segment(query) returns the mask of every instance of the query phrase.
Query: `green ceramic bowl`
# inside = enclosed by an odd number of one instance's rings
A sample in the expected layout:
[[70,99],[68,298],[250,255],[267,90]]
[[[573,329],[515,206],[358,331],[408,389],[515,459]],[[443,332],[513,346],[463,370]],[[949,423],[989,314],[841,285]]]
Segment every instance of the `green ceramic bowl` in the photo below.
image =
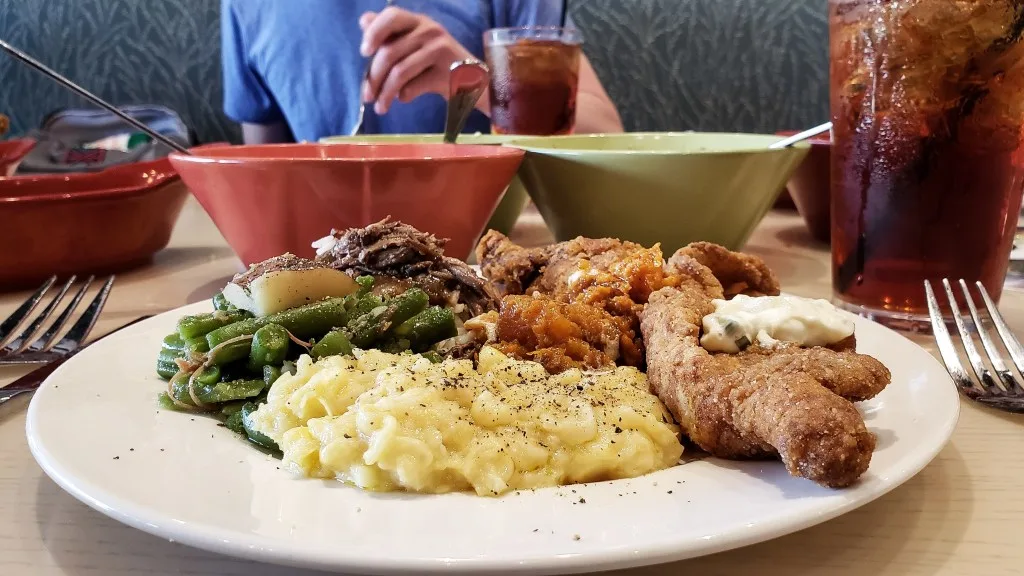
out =
[[740,134],[683,132],[563,136],[512,139],[505,144],[525,149],[527,153],[518,175],[559,242],[579,236],[620,238],[649,246],[659,242],[666,255],[693,241],[709,241],[740,250],[810,148],[805,143],[783,150],[768,150],[768,145],[779,140],[779,136]]
[[[506,192],[486,226],[490,229],[494,229],[506,234],[510,232],[520,215],[528,200],[528,194],[518,176],[511,181]],[[378,134],[376,135],[341,136],[326,137],[320,140],[324,143],[367,142],[410,142],[419,143],[442,142],[443,134]],[[513,136],[485,134],[461,134],[457,142],[465,144],[500,145],[514,138]]]

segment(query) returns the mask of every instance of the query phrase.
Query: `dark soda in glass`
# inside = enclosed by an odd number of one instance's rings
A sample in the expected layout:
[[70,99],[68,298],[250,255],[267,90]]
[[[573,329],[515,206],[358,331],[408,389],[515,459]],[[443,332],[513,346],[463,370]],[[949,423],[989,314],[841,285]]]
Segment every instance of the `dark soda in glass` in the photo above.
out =
[[939,291],[941,278],[979,282],[998,300],[1006,274],[1024,188],[1024,152],[1021,135],[1024,113],[1024,4],[1016,0],[829,0],[831,67],[831,111],[833,124],[832,177],[832,253],[834,297],[841,306],[899,328],[926,328],[927,312],[923,282],[927,278]]
[[490,103],[492,131],[499,134],[554,135],[571,133],[575,124],[576,102],[582,38],[577,30],[555,27],[525,27],[521,28],[503,28],[488,30],[484,37],[485,58],[491,73],[490,90]]

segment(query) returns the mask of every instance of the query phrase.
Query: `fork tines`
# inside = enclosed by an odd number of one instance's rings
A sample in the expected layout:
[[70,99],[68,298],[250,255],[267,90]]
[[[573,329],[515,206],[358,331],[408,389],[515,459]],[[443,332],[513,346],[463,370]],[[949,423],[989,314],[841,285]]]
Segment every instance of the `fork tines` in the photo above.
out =
[[[973,379],[963,367],[956,347],[948,331],[937,299],[929,281],[924,282],[933,333],[943,361],[954,382],[965,395],[979,402],[1008,411],[1024,412],[1024,388],[1018,375],[1024,375],[1024,349],[1005,321],[983,285],[976,281],[976,288],[984,303],[985,310],[1016,370],[1009,367],[1002,353],[991,337],[991,329],[986,325],[965,281],[961,278],[958,283],[969,312],[969,318],[964,318],[949,279],[943,279],[942,283],[963,348],[977,380]],[[987,365],[974,342],[974,333],[980,341],[988,361]]]
[[[57,276],[52,276],[10,315],[0,325],[0,364],[45,363],[67,355],[77,349],[88,336],[93,328],[106,301],[114,281],[114,276],[109,276],[79,318],[66,333],[62,333],[64,327],[73,315],[93,282],[93,275],[86,279],[69,300],[67,296],[77,280],[73,276],[63,283],[38,314],[32,315],[57,282]],[[60,313],[42,330],[60,306],[67,301]]]

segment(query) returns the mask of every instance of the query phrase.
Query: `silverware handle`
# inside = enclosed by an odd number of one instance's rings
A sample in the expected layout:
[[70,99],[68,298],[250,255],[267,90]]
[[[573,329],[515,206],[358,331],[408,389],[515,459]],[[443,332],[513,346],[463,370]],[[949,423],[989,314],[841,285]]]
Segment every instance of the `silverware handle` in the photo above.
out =
[[453,63],[450,68],[450,92],[444,139],[445,143],[454,143],[458,135],[462,131],[471,112],[487,87],[489,79],[489,68],[482,62],[474,58]]
[[21,389],[17,390],[6,391],[0,390],[0,406],[1,406],[16,396],[20,395],[20,394],[32,391],[34,389]]
[[0,388],[0,404],[19,394],[36,390],[48,376],[69,359],[92,344],[114,333],[151,317],[151,315],[143,315],[110,331],[81,347],[71,351],[66,355],[30,372],[14,381]]
[[796,143],[831,130],[833,126],[832,122],[828,122],[803,131],[769,145],[769,149],[779,149],[788,147]]
[[176,142],[139,121],[58,73],[32,57],[0,39],[0,47],[14,58],[37,70],[96,105],[103,108],[116,115],[126,122],[144,132],[154,139],[183,154],[190,155],[190,151]]

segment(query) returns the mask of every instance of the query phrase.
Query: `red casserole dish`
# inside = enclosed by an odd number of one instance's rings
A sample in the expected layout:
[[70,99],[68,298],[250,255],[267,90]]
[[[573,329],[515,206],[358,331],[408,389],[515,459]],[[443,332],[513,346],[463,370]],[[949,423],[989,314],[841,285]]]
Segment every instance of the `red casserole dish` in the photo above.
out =
[[152,255],[166,246],[188,192],[168,160],[161,160],[119,166],[95,173],[25,176],[0,179],[0,290],[13,290],[35,286],[51,275],[117,272],[148,262]]

